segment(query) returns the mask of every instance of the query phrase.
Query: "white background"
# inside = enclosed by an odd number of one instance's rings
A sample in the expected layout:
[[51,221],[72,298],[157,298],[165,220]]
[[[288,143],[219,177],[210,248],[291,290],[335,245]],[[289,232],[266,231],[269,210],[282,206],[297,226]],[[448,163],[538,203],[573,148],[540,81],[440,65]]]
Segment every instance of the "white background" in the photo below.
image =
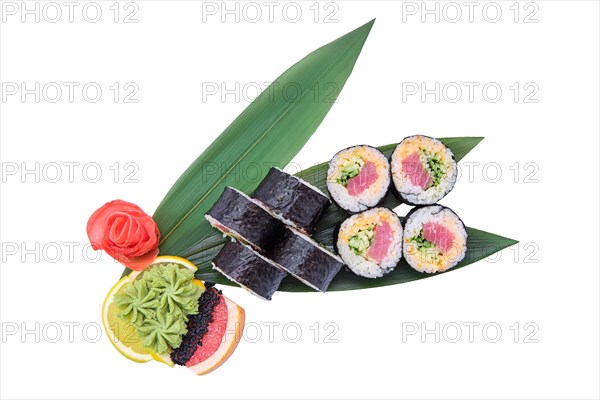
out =
[[[298,2],[303,15],[293,24],[294,10],[279,3],[270,23],[266,4],[259,2],[263,19],[253,24],[254,10],[223,16],[220,1],[215,15],[206,13],[201,2],[138,1],[126,9],[122,2],[117,24],[111,2],[99,2],[103,14],[97,24],[84,20],[81,1],[69,23],[68,8],[59,2],[63,19],[51,24],[55,11],[46,7],[47,15],[24,15],[2,2],[0,78],[3,84],[1,115],[2,190],[1,195],[1,397],[6,398],[285,398],[289,397],[532,398],[599,398],[598,150],[599,144],[599,5],[594,1],[478,4],[470,21],[466,5],[439,3],[439,23],[431,13],[421,22],[422,3],[338,1],[332,5]],[[359,143],[388,144],[416,132],[436,136],[485,136],[485,140],[463,160],[463,177],[443,203],[453,208],[468,225],[520,240],[520,244],[494,258],[448,274],[400,286],[341,293],[276,294],[272,302],[262,302],[238,288],[224,288],[226,294],[245,308],[252,329],[225,366],[205,377],[196,377],[181,367],[170,370],[159,363],[135,364],[120,356],[104,336],[96,340],[102,300],[123,269],[117,263],[86,248],[85,225],[90,214],[103,203],[118,197],[138,204],[151,214],[176,178],[247,105],[256,85],[270,81],[307,53],[375,17],[377,21],[340,99],[295,161],[304,167],[329,159],[338,149]],[[25,82],[28,88],[53,82],[78,82],[72,104],[65,85],[62,99],[52,104],[53,91],[35,101],[34,95],[7,95],[6,89]],[[464,88],[461,99],[452,104],[455,92],[442,93],[437,103],[433,94],[406,96],[406,87],[423,82],[429,89],[454,82]],[[82,98],[81,86],[95,81],[104,91],[95,104]],[[207,83],[239,88],[238,96],[206,95]],[[440,336],[415,334],[405,337],[409,326],[434,330],[438,322]],[[480,89],[491,82],[503,90],[496,103],[491,88],[487,100]],[[124,103],[127,82],[137,85],[136,103]],[[471,103],[464,81],[479,83]],[[122,89],[115,104],[110,86],[117,81]],[[271,339],[265,323],[279,323]],[[137,23],[122,22],[134,8]],[[24,168],[35,169],[38,162],[40,174],[22,174]],[[303,336],[294,344],[295,326],[299,326]],[[60,165],[61,178],[54,184],[56,163]],[[520,89],[517,99],[510,87],[517,81]],[[470,341],[467,323],[477,323]],[[464,162],[474,162],[470,179]],[[98,165],[103,176],[92,184]],[[78,324],[69,339],[68,323]],[[454,24],[456,5],[463,16]],[[463,335],[453,344],[458,324]],[[75,163],[72,180],[66,163]],[[503,13],[494,24],[496,7]]]

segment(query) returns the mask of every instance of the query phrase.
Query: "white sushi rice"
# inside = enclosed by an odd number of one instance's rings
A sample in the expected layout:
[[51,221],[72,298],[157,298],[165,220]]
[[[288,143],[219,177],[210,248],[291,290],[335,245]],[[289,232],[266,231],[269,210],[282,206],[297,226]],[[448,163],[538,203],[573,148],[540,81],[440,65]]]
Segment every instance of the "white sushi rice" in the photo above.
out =
[[[343,208],[352,212],[358,212],[366,210],[377,205],[386,194],[390,184],[390,167],[387,158],[379,151],[371,146],[357,146],[342,150],[335,155],[330,162],[327,174],[327,187],[334,201]],[[341,167],[348,158],[357,154],[361,155],[366,160],[375,164],[378,176],[375,182],[360,194],[357,196],[350,195],[346,187],[337,181],[341,173]]]
[[[353,272],[358,275],[369,278],[378,278],[392,271],[396,266],[402,256],[402,242],[403,230],[399,219],[393,211],[385,208],[375,208],[359,214],[354,215],[343,222],[338,233],[337,246],[338,251],[342,259]],[[387,254],[381,263],[374,260],[369,259],[368,256],[358,255],[349,247],[348,242],[349,238],[357,233],[361,228],[370,224],[376,224],[382,220],[383,218],[389,223],[392,230],[393,239]]]
[[[451,191],[455,184],[457,178],[458,168],[452,151],[439,140],[425,136],[416,135],[406,138],[398,144],[391,157],[391,164],[392,178],[396,189],[404,200],[411,204],[418,205],[427,205],[436,203]],[[445,167],[445,175],[438,186],[431,186],[424,191],[420,186],[413,184],[403,169],[402,160],[414,153],[420,151],[420,149],[426,149],[433,153],[437,153],[440,155]],[[425,157],[421,154],[420,159],[425,168],[428,169]]]
[[[465,257],[466,251],[467,234],[464,225],[458,216],[451,209],[438,205],[434,205],[420,208],[410,214],[405,222],[403,242],[403,251],[404,257],[409,265],[419,272],[432,273],[445,271],[453,267],[461,261]],[[423,223],[432,222],[441,224],[450,230],[454,236],[454,241],[451,248],[445,253],[435,248],[428,249],[424,252],[417,250],[416,244],[410,240],[419,234],[423,228]]]

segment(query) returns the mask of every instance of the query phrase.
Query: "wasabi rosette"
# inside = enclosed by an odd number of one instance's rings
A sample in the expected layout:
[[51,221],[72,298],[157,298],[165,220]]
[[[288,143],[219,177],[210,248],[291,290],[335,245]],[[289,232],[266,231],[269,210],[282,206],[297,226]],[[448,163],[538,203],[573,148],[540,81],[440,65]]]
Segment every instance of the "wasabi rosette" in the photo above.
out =
[[146,362],[154,359],[171,366],[176,364],[185,366],[197,374],[205,374],[217,368],[231,355],[240,339],[245,317],[244,310],[226,297],[210,284],[205,285],[193,277],[197,267],[185,259],[169,256],[160,256],[144,271],[135,271],[122,278],[108,294],[103,307],[103,324],[113,345],[126,357],[137,362]]

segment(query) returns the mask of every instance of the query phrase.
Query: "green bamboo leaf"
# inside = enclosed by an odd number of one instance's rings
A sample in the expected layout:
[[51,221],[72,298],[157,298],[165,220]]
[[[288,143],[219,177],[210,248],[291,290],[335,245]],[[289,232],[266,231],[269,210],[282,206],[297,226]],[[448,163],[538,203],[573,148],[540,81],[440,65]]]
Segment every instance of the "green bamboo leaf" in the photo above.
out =
[[[209,225],[203,216],[218,198],[225,186],[233,186],[247,193],[251,193],[272,166],[285,166],[304,145],[325,117],[350,74],[374,21],[373,21],[318,49],[288,69],[247,108],[200,156],[181,176],[162,201],[153,217],[162,233],[160,248],[162,254],[180,255],[189,259],[199,267],[196,276],[200,279],[227,285],[233,284],[219,273],[211,269],[211,262],[227,239]],[[359,277],[346,270],[340,272],[330,286],[329,291],[359,289],[398,284],[434,276],[416,272],[402,260],[393,272],[382,278],[373,280]],[[454,270],[485,258],[517,242],[507,238],[468,227],[467,257]],[[349,214],[333,204],[320,221],[314,236],[316,240],[332,249],[334,230]],[[452,150],[458,162],[483,139],[479,137],[440,138]],[[327,163],[323,163],[296,174],[327,193],[326,184]],[[312,291],[307,286],[288,276],[282,283],[280,291]],[[392,209],[400,204],[397,198],[388,193],[382,205]],[[378,147],[389,158],[396,144]],[[286,88],[293,87],[298,95],[290,97]],[[255,173],[251,177],[246,175],[250,169]]]
[[[380,279],[371,279],[359,277],[346,270],[341,271],[329,287],[329,291],[362,289],[403,283],[434,276],[429,274],[422,274],[412,269],[403,259],[393,272]],[[466,258],[449,272],[483,259],[507,247],[517,243],[517,241],[472,228],[467,228],[468,235],[467,250]],[[210,263],[226,240],[219,231],[214,230],[214,234],[207,238],[201,245],[201,249],[185,256],[200,267],[196,275],[200,279],[227,285],[233,284],[217,272],[212,270]],[[332,250],[333,244],[334,229],[350,215],[344,210],[332,205],[321,219],[314,235],[315,239]],[[458,162],[481,141],[483,137],[456,137],[439,139],[453,151]],[[296,175],[327,193],[326,183],[327,161],[300,172]],[[287,277],[278,290],[283,291],[303,292],[312,290],[297,280],[291,277]],[[383,207],[394,208],[401,203],[391,192],[383,201]],[[397,143],[377,147],[389,158]]]
[[[373,279],[359,277],[346,269],[342,270],[334,279],[328,289],[328,291],[337,291],[363,289],[399,284],[413,281],[435,276],[440,274],[432,274],[420,273],[409,266],[403,258],[397,267],[390,273],[381,278]],[[505,248],[518,243],[517,241],[490,233],[472,228],[467,227],[467,252],[464,259],[456,266],[443,273],[448,273],[485,258]],[[298,292],[303,291],[312,291],[294,278],[288,276],[284,280],[279,289],[281,291]]]
[[[218,230],[213,229],[212,234],[208,236],[188,252],[181,254],[181,256],[190,259],[201,269],[204,279],[216,279],[220,274],[209,274],[210,264],[226,240]],[[332,204],[322,217],[314,234],[315,239],[332,249],[331,239],[334,228],[349,216],[348,212]],[[482,141],[484,137],[452,137],[439,139],[451,149],[455,155],[457,162],[459,161],[478,144]],[[327,193],[326,180],[326,175],[328,167],[328,161],[301,171],[296,175]],[[381,206],[392,209],[399,205],[400,201],[392,194],[388,193]],[[377,147],[389,158],[397,143]]]
[[349,77],[375,20],[368,23],[311,53],[284,72],[252,103],[238,117],[193,163],[174,184],[157,209],[153,216],[161,232],[161,242],[159,246],[161,254],[185,254],[213,234],[213,230],[203,216],[219,197],[226,186],[233,186],[245,192],[251,192],[267,173],[270,166],[285,166],[302,148],[323,120]]
[[[398,266],[389,274],[377,279],[371,279],[360,277],[347,270],[343,270],[338,274],[330,285],[328,291],[354,290],[386,286],[404,283],[436,276],[441,274],[427,274],[418,272],[412,269],[403,258]],[[467,227],[468,238],[467,243],[467,252],[465,257],[457,266],[443,273],[447,273],[484,259],[508,247],[518,243],[518,241],[473,228]],[[194,255],[191,260],[201,266],[195,276],[199,279],[225,285],[236,286],[218,272],[211,269],[210,262],[205,259],[215,257],[221,246],[208,250],[210,256],[203,253]],[[292,277],[288,276],[282,282],[278,290],[290,292],[313,292],[315,291]],[[333,229],[329,229],[325,232],[320,232],[329,248],[333,240]]]
[[[322,242],[332,250],[334,246],[330,242],[333,234],[333,230],[344,220],[349,217],[350,213],[332,204],[320,220],[314,235],[315,240]],[[483,140],[483,137],[452,137],[450,138],[440,138],[440,140],[453,151],[456,161],[458,162],[479,143]],[[299,177],[316,186],[325,193],[329,194],[326,185],[326,177],[328,166],[328,161],[302,171],[297,174]],[[381,204],[382,207],[386,207],[392,209],[400,205],[398,198],[394,195],[390,191]],[[378,147],[378,148],[386,157],[390,158],[393,151],[398,144],[395,143]]]

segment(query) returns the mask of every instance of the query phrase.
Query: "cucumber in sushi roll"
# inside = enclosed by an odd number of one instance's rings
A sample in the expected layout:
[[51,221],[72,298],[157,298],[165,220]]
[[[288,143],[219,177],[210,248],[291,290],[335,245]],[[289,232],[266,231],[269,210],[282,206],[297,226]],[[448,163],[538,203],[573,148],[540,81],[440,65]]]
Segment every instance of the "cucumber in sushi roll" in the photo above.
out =
[[369,278],[378,278],[392,271],[398,263],[402,255],[402,240],[403,230],[399,218],[393,211],[386,208],[376,208],[351,216],[341,224],[337,237],[336,247],[341,257],[348,267],[357,275]]
[[438,202],[452,190],[456,181],[457,173],[457,164],[451,150],[438,140],[427,136],[418,135],[408,137],[398,144],[391,157],[391,170],[395,190],[403,202],[412,205],[429,205]]
[[445,271],[453,267],[463,259],[466,253],[467,233],[462,220],[449,208],[439,205],[416,207],[405,217],[404,224],[403,250],[404,258],[411,267],[420,272],[432,273]]
[[342,150],[335,155],[330,162],[327,174],[327,187],[335,203],[342,208],[351,212],[358,212],[366,210],[375,206],[381,202],[387,193],[390,183],[390,166],[388,160],[380,151],[373,147],[365,145],[352,147]]

